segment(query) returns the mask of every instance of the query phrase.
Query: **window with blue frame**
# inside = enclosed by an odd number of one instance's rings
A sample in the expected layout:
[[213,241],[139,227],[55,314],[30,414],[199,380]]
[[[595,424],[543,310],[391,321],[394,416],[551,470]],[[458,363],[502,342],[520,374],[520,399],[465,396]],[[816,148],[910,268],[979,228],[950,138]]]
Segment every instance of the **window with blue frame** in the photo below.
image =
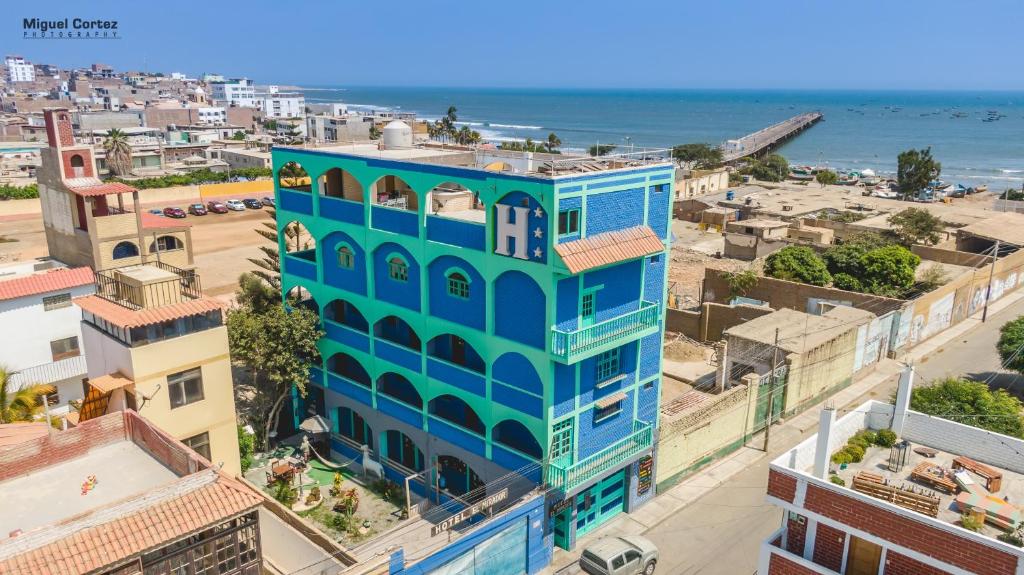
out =
[[560,210],[558,221],[558,231],[559,235],[571,235],[579,233],[580,209]]
[[554,424],[552,431],[552,437],[551,452],[550,456],[552,460],[570,455],[572,452],[573,420],[574,419],[570,418]]
[[388,261],[389,271],[389,277],[394,280],[404,282],[408,281],[408,264],[398,257],[393,257]]
[[337,261],[340,268],[351,269],[354,267],[354,253],[350,247],[343,245],[338,248],[337,253],[338,257]]
[[596,363],[596,381],[599,383],[607,381],[619,375],[621,368],[619,347],[597,355]]
[[465,299],[469,299],[469,283],[465,276],[458,272],[454,272],[447,276],[448,290],[448,294],[454,297]]

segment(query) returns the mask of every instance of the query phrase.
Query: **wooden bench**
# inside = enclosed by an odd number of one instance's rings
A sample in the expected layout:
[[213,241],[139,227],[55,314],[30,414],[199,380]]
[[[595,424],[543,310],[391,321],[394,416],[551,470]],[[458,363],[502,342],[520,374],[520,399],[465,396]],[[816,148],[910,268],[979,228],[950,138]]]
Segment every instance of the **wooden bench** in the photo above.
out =
[[886,483],[882,475],[866,471],[861,471],[857,473],[857,478],[858,478],[864,481],[878,484],[883,485]]
[[946,471],[941,467],[929,462],[925,461],[918,464],[910,474],[911,479],[924,483],[934,488],[949,494],[955,494],[957,491],[957,485],[953,478],[947,475]]
[[903,490],[891,485],[879,484],[858,474],[853,480],[853,489],[868,496],[889,502],[901,507],[921,513],[931,517],[937,517],[939,512],[939,498]]
[[988,491],[993,493],[998,492],[1001,488],[1002,473],[995,469],[964,456],[959,456],[953,459],[952,465],[954,470],[963,469],[972,472],[986,481],[985,486]]

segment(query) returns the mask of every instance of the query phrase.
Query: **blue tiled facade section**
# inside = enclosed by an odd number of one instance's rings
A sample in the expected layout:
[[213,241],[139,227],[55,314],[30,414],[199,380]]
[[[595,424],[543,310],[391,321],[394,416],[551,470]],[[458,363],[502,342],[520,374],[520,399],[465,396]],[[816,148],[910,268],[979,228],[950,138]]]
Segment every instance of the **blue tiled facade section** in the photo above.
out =
[[637,391],[638,397],[637,409],[636,419],[654,424],[657,418],[657,413],[659,394],[660,376],[640,386]]
[[[659,238],[667,239],[669,219],[668,215],[671,199],[671,186],[667,181],[663,186],[655,185],[648,186],[648,211],[647,218],[648,226],[657,234]],[[664,190],[660,192],[654,191],[660,188]]]
[[597,388],[597,371],[598,355],[588,358],[580,362],[580,379],[579,386],[580,390],[579,399],[581,407],[586,407],[594,401],[630,386],[636,381],[636,341],[625,344],[619,348],[620,360],[620,374],[625,376],[618,381]]
[[665,286],[664,288],[666,255],[662,253],[650,257],[643,260],[646,267],[644,278],[644,286],[643,299],[661,304],[663,303],[665,296]]
[[575,407],[575,382],[576,366],[555,363],[554,400],[554,417],[557,418],[572,412]]
[[485,444],[484,439],[472,433],[434,417],[429,417],[428,424],[428,432],[445,441],[472,453],[485,457]]
[[[418,263],[406,249],[396,243],[383,243],[373,252],[374,268],[374,279],[375,295],[378,300],[388,302],[415,311],[420,311],[420,279],[421,271]],[[403,281],[390,277],[389,259],[399,256],[407,265],[407,279]]]
[[644,221],[644,186],[621,191],[589,194],[587,199],[586,220],[586,232],[587,236],[643,225]]
[[[579,230],[575,233],[569,234],[559,235],[557,239],[559,243],[580,239],[581,235],[583,222],[582,203],[582,198],[578,196],[576,197],[559,199],[558,212],[575,209],[580,210]],[[562,193],[566,193],[566,189],[562,189]]]
[[639,473],[640,463],[647,457],[653,457],[653,467],[651,471],[652,478],[656,476],[656,469],[658,464],[656,454],[653,452],[642,457],[631,464],[628,470],[629,489],[628,497],[627,510],[631,511],[636,509],[640,506],[654,498],[655,494],[655,488],[653,481],[648,489],[643,493],[639,493],[640,483]]
[[418,237],[419,231],[418,212],[379,206],[371,206],[371,224],[374,229],[400,234],[412,237]]
[[659,332],[643,338],[640,343],[640,356],[639,377],[641,381],[660,374],[659,360],[662,346],[662,336]]
[[545,325],[545,296],[540,287],[527,274],[516,271],[507,271],[496,279],[494,288],[495,306],[495,334],[502,337],[540,349],[544,349],[547,332]]
[[578,459],[582,460],[621,440],[633,432],[633,407],[634,395],[633,391],[626,391],[626,397],[621,403],[621,412],[600,422],[594,423],[594,410],[583,411],[578,418],[578,434],[579,440]]
[[[502,467],[511,471],[518,470],[535,462],[528,457],[506,448],[498,444],[492,444],[492,460]],[[534,468],[523,476],[537,483],[540,483],[540,468]]]
[[[452,256],[442,256],[433,260],[428,267],[428,275],[429,311],[431,315],[483,331],[486,326],[486,283],[480,273],[471,265],[463,259]],[[469,298],[464,298],[450,294],[448,290],[448,274],[452,272],[458,272],[469,280]]]
[[[324,237],[320,244],[320,264],[323,268],[323,280],[325,284],[361,295],[367,295],[366,271],[367,263],[365,251],[351,236],[343,232],[333,232]],[[353,265],[351,269],[339,266],[338,249],[346,245],[353,253]]]
[[560,280],[557,284],[556,301],[556,326],[558,330],[567,332],[577,330],[579,322],[579,276],[571,276]]
[[370,390],[347,379],[339,376],[333,373],[328,372],[327,377],[328,389],[335,392],[360,402],[372,407],[372,394]]
[[594,299],[595,311],[595,321],[600,322],[626,314],[639,308],[641,292],[641,280],[642,260],[635,260],[609,267],[584,274],[583,290],[602,286],[597,291]]
[[423,422],[423,415],[419,410],[385,396],[377,394],[377,410],[398,420],[404,422],[417,428],[422,428]]
[[377,338],[374,343],[375,355],[379,358],[416,372],[422,372],[421,359],[421,354],[399,345]]
[[517,352],[508,352],[499,357],[492,365],[492,379],[536,395],[543,395],[543,384],[537,372],[527,358]]
[[483,224],[436,216],[426,216],[427,240],[479,251],[484,251],[485,245],[486,226]]
[[308,215],[313,215],[313,204],[311,192],[299,192],[281,188],[279,191],[279,209]]
[[431,357],[427,361],[427,373],[429,377],[441,381],[478,396],[485,397],[486,393],[486,381],[484,376]]
[[543,400],[539,397],[530,395],[515,388],[496,382],[492,382],[491,397],[493,401],[537,418],[541,418],[543,414]]
[[335,221],[352,224],[360,226],[364,225],[364,208],[362,203],[344,199],[322,196],[320,199],[320,215],[325,218]]
[[313,384],[324,388],[324,374],[323,370],[319,368],[314,366],[310,366],[309,371],[309,381]]
[[284,259],[284,266],[285,272],[300,277],[313,281],[317,281],[317,276],[316,263],[290,255],[286,255]]
[[[401,571],[391,571],[389,575],[428,575],[437,571],[447,564],[470,553],[474,549],[507,529],[525,523],[527,552],[525,559],[527,575],[535,575],[550,564],[552,552],[551,535],[545,535],[545,526],[547,522],[545,515],[545,497],[541,495],[505,513],[500,515],[467,536],[460,538],[436,552]],[[476,571],[482,573],[486,569]]]
[[326,337],[336,342],[365,353],[369,353],[369,336],[346,326],[328,320],[323,322],[324,331],[326,332]]
[[[546,263],[548,256],[549,241],[544,232],[548,229],[547,222],[548,215],[536,199],[523,192],[510,192],[501,198],[497,203],[517,207],[528,207],[530,211],[527,215],[527,250],[530,262]],[[497,208],[492,208],[491,212],[493,217],[495,231],[498,229],[498,221]],[[509,209],[510,223],[515,223],[516,214],[514,209]],[[543,232],[539,238],[534,232],[539,229]],[[540,258],[534,252],[539,249]],[[510,243],[510,251],[514,251],[512,247]],[[539,208],[540,216],[536,215]]]

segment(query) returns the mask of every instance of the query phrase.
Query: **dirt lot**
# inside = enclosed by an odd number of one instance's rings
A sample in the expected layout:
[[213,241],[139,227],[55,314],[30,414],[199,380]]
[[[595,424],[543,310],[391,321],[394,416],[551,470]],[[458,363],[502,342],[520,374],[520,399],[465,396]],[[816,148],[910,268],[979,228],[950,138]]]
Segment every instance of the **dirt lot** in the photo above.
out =
[[701,283],[707,267],[732,271],[746,270],[757,263],[719,257],[724,248],[724,240],[722,235],[714,232],[703,232],[698,229],[697,224],[676,220],[672,220],[672,229],[675,239],[672,248],[669,275],[670,306],[686,309],[697,306],[700,300]]

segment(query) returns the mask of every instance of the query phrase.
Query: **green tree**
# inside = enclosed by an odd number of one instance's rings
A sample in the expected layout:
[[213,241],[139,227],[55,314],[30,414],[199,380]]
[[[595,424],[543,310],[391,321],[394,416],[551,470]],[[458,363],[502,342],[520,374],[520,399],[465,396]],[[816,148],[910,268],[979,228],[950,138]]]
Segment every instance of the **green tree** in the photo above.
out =
[[43,410],[40,398],[45,395],[51,393],[55,390],[54,386],[43,384],[34,384],[26,385],[16,388],[10,376],[12,375],[5,366],[0,365],[0,424],[23,422],[31,422]]
[[262,441],[265,447],[270,433],[276,427],[280,412],[293,387],[305,398],[311,363],[319,361],[317,342],[325,333],[319,328],[319,316],[301,305],[287,310],[279,304],[259,313],[249,307],[237,306],[227,312],[227,328],[232,358],[246,367],[256,396],[254,403],[263,417]]
[[277,128],[277,120],[269,120],[263,123],[264,129],[268,131],[276,132]]
[[713,169],[722,165],[723,161],[723,152],[721,148],[704,143],[691,143],[674,146],[672,150],[672,157],[690,169]]
[[940,234],[943,230],[943,223],[940,218],[931,214],[928,210],[920,208],[908,208],[888,217],[888,221],[893,227],[893,232],[905,245],[912,245],[918,243],[933,245],[939,241]]
[[236,130],[238,131],[235,131],[231,138],[232,140],[239,141],[244,141],[246,136],[244,131],[240,130]]
[[835,274],[846,274],[856,277],[863,273],[862,259],[864,255],[875,249],[891,245],[892,241],[879,234],[871,232],[862,232],[848,237],[843,243],[832,246],[825,250],[822,256],[830,273]]
[[1005,368],[1024,373],[1024,315],[1004,324],[1000,330],[1000,338],[997,344],[997,349],[1002,360],[1002,364]]
[[789,173],[789,165],[787,160],[782,156],[778,154],[772,154],[761,160],[752,160],[741,172],[752,176],[756,179],[761,181],[776,182],[782,182]]
[[609,154],[615,150],[616,146],[611,144],[596,144],[588,147],[588,154],[592,156],[603,156]]
[[815,180],[822,186],[829,185],[833,185],[837,183],[838,179],[837,173],[831,170],[819,170],[815,176]]
[[[280,256],[278,246],[278,237],[276,217],[276,209],[269,208],[264,211],[269,217],[270,221],[261,222],[261,227],[254,229],[255,232],[269,241],[270,245],[258,246],[264,256],[257,258],[246,258],[258,268],[250,272],[263,281],[277,292],[281,290],[280,271]],[[301,225],[297,222],[292,222],[284,227],[286,248],[288,252],[302,251],[310,248],[310,239],[303,234]]]
[[103,142],[103,147],[106,154],[108,166],[115,176],[124,176],[129,174],[132,169],[132,153],[131,146],[128,140],[127,134],[116,128],[112,128],[107,133]]
[[253,455],[255,448],[255,436],[247,431],[243,425],[237,425],[237,435],[240,453],[241,470],[243,474],[253,465]]
[[832,278],[823,260],[811,248],[804,246],[789,246],[768,256],[765,263],[765,274],[775,278],[820,286],[824,286],[831,282]]
[[238,278],[239,287],[236,293],[236,300],[239,305],[251,309],[257,313],[263,313],[273,307],[281,304],[281,294],[280,289],[253,272],[244,272]]
[[934,181],[938,179],[941,173],[941,164],[932,158],[930,147],[920,150],[912,149],[902,152],[898,155],[897,188],[903,200],[910,199],[926,188]]
[[1019,438],[1024,438],[1024,419],[1021,415],[1022,405],[1020,401],[1003,390],[990,390],[985,383],[957,378],[946,378],[926,387],[915,388],[912,393],[910,406],[913,410],[968,425]]
[[382,134],[381,130],[374,125],[369,126],[369,138],[372,140],[377,140],[381,138]]
[[904,294],[914,283],[916,267],[920,264],[920,257],[900,245],[893,245],[868,251],[861,259],[861,264],[863,271],[858,277],[866,292],[889,297],[898,297]]
[[560,147],[562,143],[560,139],[556,134],[552,132],[548,136],[546,141],[544,145],[548,153],[553,153]]

